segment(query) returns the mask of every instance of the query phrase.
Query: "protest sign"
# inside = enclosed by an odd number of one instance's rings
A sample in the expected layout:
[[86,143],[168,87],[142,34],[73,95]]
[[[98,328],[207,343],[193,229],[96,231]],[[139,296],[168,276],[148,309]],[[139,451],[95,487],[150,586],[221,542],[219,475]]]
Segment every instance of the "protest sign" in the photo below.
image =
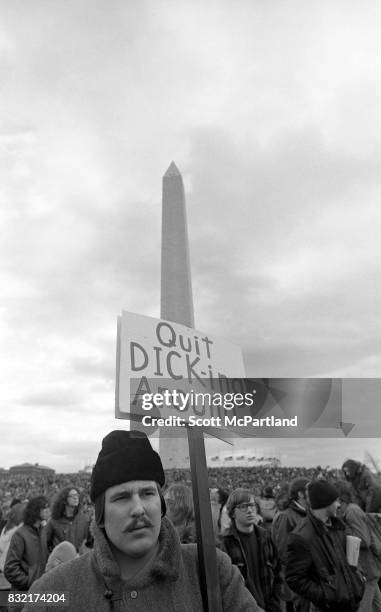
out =
[[[181,392],[188,395],[192,392],[208,393],[229,391],[232,379],[241,380],[244,376],[244,367],[242,353],[239,347],[224,340],[216,338],[180,324],[123,311],[118,323],[116,405],[116,417],[121,418],[135,418],[139,421],[144,412],[142,405],[142,399],[144,395],[156,396],[166,391]],[[155,407],[160,408],[159,412],[162,417],[173,415],[173,410],[182,406],[158,404],[157,396]]]

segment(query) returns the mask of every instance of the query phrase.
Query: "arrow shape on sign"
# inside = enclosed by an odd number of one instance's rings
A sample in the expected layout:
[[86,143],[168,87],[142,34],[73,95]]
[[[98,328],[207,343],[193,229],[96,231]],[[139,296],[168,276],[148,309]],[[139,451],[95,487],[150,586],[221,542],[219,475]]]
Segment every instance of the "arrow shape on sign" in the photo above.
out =
[[350,423],[340,422],[340,427],[342,430],[346,438],[348,435],[355,425],[355,424]]

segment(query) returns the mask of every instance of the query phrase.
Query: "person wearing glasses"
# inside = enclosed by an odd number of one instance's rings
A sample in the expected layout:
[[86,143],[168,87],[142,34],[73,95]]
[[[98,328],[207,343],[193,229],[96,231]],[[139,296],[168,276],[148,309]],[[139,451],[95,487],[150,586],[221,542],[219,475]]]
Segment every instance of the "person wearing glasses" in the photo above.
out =
[[240,488],[235,490],[230,494],[226,504],[227,513],[231,520],[231,527],[222,537],[223,550],[230,556],[232,563],[238,566],[245,580],[246,587],[253,595],[260,606],[267,612],[281,612],[280,594],[282,581],[280,573],[280,563],[269,532],[257,524],[257,506],[253,493],[247,489]]
[[80,505],[80,497],[78,491],[73,487],[68,486],[60,491],[52,506],[52,516],[47,525],[46,534],[47,547],[50,553],[61,542],[66,541],[70,542],[75,546],[77,551],[87,539],[89,534],[89,518],[86,514],[82,512]]

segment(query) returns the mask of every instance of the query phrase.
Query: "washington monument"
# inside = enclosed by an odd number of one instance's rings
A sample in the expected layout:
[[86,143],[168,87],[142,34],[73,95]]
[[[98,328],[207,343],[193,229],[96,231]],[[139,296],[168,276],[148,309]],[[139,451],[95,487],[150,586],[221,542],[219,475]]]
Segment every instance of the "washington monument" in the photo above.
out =
[[[161,262],[161,319],[179,323],[194,329],[194,317],[189,248],[184,187],[181,175],[173,160],[163,177],[162,198],[162,239]],[[166,468],[184,465],[188,452],[188,447],[186,433],[181,428],[171,428],[172,436],[168,437],[168,431],[165,436],[160,436],[159,447],[159,453]]]

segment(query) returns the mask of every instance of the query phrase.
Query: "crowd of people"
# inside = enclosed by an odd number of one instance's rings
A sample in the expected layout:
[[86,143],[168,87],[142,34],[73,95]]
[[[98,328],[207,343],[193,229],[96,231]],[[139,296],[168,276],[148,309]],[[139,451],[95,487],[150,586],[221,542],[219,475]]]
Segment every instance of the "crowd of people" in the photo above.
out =
[[[91,610],[147,610],[154,606],[158,610],[200,610],[202,605],[197,569],[195,551],[197,540],[189,470],[171,469],[164,474],[160,458],[144,435],[127,432],[113,432],[105,438],[93,472],[32,478],[3,475],[0,484],[0,573],[13,591],[25,594],[30,590],[71,592],[73,610],[89,609],[89,598],[95,598]],[[209,469],[210,501],[223,610],[251,610],[259,612],[381,612],[381,595],[378,583],[381,577],[381,486],[376,475],[360,462],[348,459],[340,470],[317,467],[312,469],[269,466]],[[349,562],[346,536],[360,538],[359,562]],[[15,602],[9,609],[24,609]],[[81,593],[84,581],[90,584]]]
[[[260,496],[264,486],[270,487],[272,491],[279,492],[292,480],[298,477],[305,477],[311,480],[322,476],[329,480],[339,478],[339,470],[317,466],[315,468],[268,466],[263,465],[256,467],[230,467],[208,468],[210,488],[218,488],[229,491],[238,487],[245,487],[253,491],[256,497]],[[68,486],[74,486],[80,495],[82,507],[89,510],[92,506],[89,494],[91,473],[87,472],[79,472],[71,474],[57,474],[49,477],[0,474],[0,526],[4,524],[4,518],[8,512],[13,499],[17,499],[21,501],[25,501],[37,496],[45,496],[51,506],[59,491]],[[181,484],[191,487],[191,475],[189,469],[179,469],[173,468],[165,471],[166,477],[166,486],[173,484]]]

